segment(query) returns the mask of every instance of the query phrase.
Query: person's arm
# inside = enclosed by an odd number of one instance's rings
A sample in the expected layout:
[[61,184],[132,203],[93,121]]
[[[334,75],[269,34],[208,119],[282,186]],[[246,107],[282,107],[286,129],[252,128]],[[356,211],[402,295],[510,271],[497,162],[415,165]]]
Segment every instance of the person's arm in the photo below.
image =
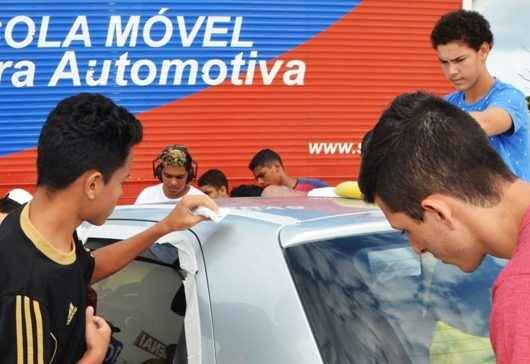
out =
[[90,283],[94,283],[114,273],[122,268],[136,257],[136,256],[149,247],[159,238],[173,231],[186,229],[206,219],[205,217],[193,215],[192,210],[199,206],[205,206],[217,212],[218,211],[216,203],[206,195],[194,195],[183,197],[167,217],[158,223],[142,232],[126,240],[121,241],[93,251],[93,255],[95,259],[95,266]]
[[98,316],[95,316],[93,307],[88,306],[86,310],[86,325],[85,334],[87,350],[81,359],[76,364],[99,364],[103,363],[107,352],[111,337],[111,331],[110,327],[104,319]]
[[511,129],[513,124],[512,119],[510,115],[505,109],[498,107],[491,107],[481,112],[475,111],[469,113],[480,125],[485,132],[488,136],[492,136],[505,133]]
[[530,275],[517,275],[508,278],[501,285],[495,289],[490,324],[490,337],[496,356],[497,364],[525,364],[530,363],[530,310],[528,310],[528,302],[530,302]]

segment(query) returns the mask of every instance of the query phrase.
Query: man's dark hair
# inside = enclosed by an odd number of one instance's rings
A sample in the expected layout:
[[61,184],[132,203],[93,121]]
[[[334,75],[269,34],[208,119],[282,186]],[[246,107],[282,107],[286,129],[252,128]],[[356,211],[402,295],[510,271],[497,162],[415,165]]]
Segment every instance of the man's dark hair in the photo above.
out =
[[360,188],[366,201],[373,203],[376,195],[394,212],[404,212],[414,219],[422,220],[424,212],[420,202],[430,195],[436,193],[449,195],[478,206],[486,206],[496,204],[500,199],[499,185],[504,181],[514,181],[516,177],[510,171],[501,158],[490,145],[487,136],[478,123],[466,112],[435,96],[420,92],[399,95],[382,114],[371,135],[364,151],[358,180]]
[[20,207],[22,205],[6,196],[7,197],[1,198],[0,199],[0,213],[9,213]]
[[135,116],[122,107],[118,106],[110,99],[100,94],[81,93],[62,100],[49,114],[40,134],[38,145],[37,170],[37,185],[57,190],[65,188],[87,171],[92,169],[101,172],[105,183],[109,181],[114,171],[123,166],[132,147],[140,142],[142,138],[142,126]]
[[274,151],[270,149],[262,149],[255,154],[249,163],[248,167],[252,172],[255,168],[264,166],[274,162],[279,162],[282,167],[283,163],[279,154]]
[[259,197],[263,191],[263,187],[257,186],[259,185],[246,184],[242,184],[232,189],[230,193],[231,198],[232,197]]
[[218,189],[224,186],[228,192],[228,181],[225,175],[221,170],[217,169],[210,169],[201,175],[197,182],[199,187],[203,186],[208,185],[212,186]]
[[438,20],[431,33],[431,40],[432,46],[435,50],[439,45],[444,45],[454,41],[463,41],[471,48],[478,51],[484,42],[488,43],[492,48],[493,44],[493,35],[491,31],[489,22],[480,14],[476,11],[464,10],[457,10],[444,15]]

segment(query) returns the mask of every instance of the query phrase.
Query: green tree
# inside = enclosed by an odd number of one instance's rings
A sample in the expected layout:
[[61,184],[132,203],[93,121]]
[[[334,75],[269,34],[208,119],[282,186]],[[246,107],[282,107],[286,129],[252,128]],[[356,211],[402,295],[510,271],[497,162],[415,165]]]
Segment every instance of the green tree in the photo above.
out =
[[528,107],[529,111],[530,109],[530,96],[527,96],[526,99]]

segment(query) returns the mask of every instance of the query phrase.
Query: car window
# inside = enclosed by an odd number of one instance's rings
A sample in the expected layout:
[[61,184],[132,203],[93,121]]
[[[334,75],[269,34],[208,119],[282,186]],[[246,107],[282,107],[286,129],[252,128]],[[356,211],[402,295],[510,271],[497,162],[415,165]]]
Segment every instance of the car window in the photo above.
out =
[[487,257],[476,272],[466,274],[429,256],[420,257],[413,252],[406,237],[398,232],[389,232],[328,240],[294,246],[285,250],[286,258],[324,363],[495,363],[488,336],[488,319],[491,306],[491,288],[495,279],[506,262]]
[[[114,329],[109,357],[107,362],[138,364],[145,363],[172,363],[171,358],[176,357],[175,364],[186,364],[183,325],[183,318],[185,301],[183,291],[179,291],[182,278],[176,264],[177,249],[169,244],[155,244],[143,253],[138,258],[116,273],[94,285],[97,295],[97,312],[111,323]],[[89,238],[84,246],[94,249],[116,242],[112,239],[93,239]]]

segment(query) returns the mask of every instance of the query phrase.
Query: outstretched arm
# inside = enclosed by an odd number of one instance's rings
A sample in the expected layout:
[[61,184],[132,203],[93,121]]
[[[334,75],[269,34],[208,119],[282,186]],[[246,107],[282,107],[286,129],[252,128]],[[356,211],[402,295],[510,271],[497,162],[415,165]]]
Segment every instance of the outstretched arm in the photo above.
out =
[[488,136],[492,136],[504,133],[511,129],[513,124],[512,119],[510,115],[507,111],[502,108],[498,107],[490,107],[483,111],[479,112],[478,111],[470,112],[470,114],[481,126]]
[[92,253],[95,259],[95,266],[91,281],[94,283],[114,273],[122,268],[136,257],[136,256],[149,247],[159,238],[173,231],[186,229],[206,219],[205,217],[193,215],[192,210],[200,206],[205,206],[217,212],[218,209],[214,201],[205,195],[184,196],[167,217],[158,223],[142,232],[126,240],[121,241],[96,250]]

